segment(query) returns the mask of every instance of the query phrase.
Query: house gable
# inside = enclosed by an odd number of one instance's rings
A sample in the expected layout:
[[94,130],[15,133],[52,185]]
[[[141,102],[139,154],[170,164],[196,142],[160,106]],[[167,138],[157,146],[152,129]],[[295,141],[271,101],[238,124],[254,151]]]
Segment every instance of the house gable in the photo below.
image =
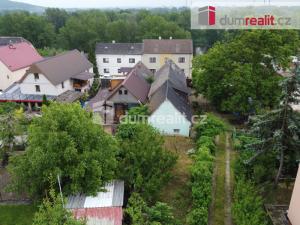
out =
[[[189,136],[191,124],[191,122],[179,111],[176,108],[170,101],[166,99],[151,115],[148,120],[150,124],[156,128],[161,132],[168,135],[172,135],[176,134],[184,136]],[[176,133],[175,130],[179,130]]]
[[[113,94],[106,100],[109,101],[116,103],[121,103],[138,104],[139,102],[139,100],[127,89],[122,85],[123,86],[121,86],[115,90]],[[127,95],[126,93],[127,90]]]

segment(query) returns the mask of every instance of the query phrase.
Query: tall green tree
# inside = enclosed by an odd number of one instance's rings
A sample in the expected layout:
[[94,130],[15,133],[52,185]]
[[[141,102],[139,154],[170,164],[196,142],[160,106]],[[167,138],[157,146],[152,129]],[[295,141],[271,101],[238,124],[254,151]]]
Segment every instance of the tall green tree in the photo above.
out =
[[69,15],[67,11],[62,9],[56,8],[47,8],[45,11],[45,16],[47,20],[48,21],[54,25],[56,33],[57,32],[58,32],[60,28],[61,28],[65,25],[67,18],[68,20]]
[[94,52],[94,48],[97,41],[105,41],[105,32],[107,24],[107,19],[105,13],[100,11],[92,10],[90,11],[79,12],[72,16],[67,19],[65,26],[60,29],[58,38],[60,46],[64,49],[74,49],[74,48],[90,53]]
[[144,18],[138,23],[138,36],[139,40],[153,38],[157,39],[159,36],[163,38],[168,39],[171,37],[180,39],[181,38],[190,38],[191,36],[190,32],[185,30],[184,29],[179,27],[175,22],[169,21],[168,21],[162,17],[157,15],[149,15]]
[[14,157],[9,166],[9,170],[12,176],[12,188],[18,191],[26,190],[32,197],[39,197],[45,194],[45,191],[49,189],[49,182],[48,177],[60,175],[63,192],[65,194],[72,194],[79,193],[94,194],[101,190],[105,183],[114,178],[114,173],[116,166],[116,161],[115,156],[117,149],[116,141],[112,137],[105,133],[101,127],[93,123],[92,117],[89,113],[82,109],[79,104],[66,104],[52,103],[48,106],[43,106],[42,111],[42,117],[34,119],[29,128],[28,142],[28,146],[24,155]]
[[163,138],[156,129],[146,124],[123,124],[118,127],[117,138],[120,143],[120,152],[118,156],[119,168],[119,177],[125,181],[126,187],[129,192],[135,192],[140,193],[145,200],[148,201],[155,199],[155,198],[163,184],[171,177],[171,170],[175,164],[176,160],[175,156],[163,148]]
[[154,206],[150,207],[149,207],[140,195],[136,193],[133,193],[131,197],[129,199],[128,205],[125,211],[126,213],[129,217],[132,225],[174,225],[178,224],[172,213],[172,208],[170,207],[166,204],[161,202],[157,202]]
[[65,208],[64,207],[63,203],[64,199],[61,199],[61,197],[55,193],[55,192],[53,188],[51,188],[49,193],[49,197],[46,197],[43,201],[42,205],[39,208],[38,212],[35,213],[34,219],[33,221],[33,225],[84,225],[87,224],[83,221],[77,220],[73,217],[72,213]]
[[258,111],[264,108],[274,108],[279,102],[280,93],[279,82],[281,79],[276,70],[276,67],[286,68],[291,60],[291,56],[297,54],[299,43],[299,36],[297,32],[293,31],[269,31],[248,31],[242,32],[234,38],[227,42],[215,44],[205,55],[196,57],[193,64],[193,83],[196,90],[207,98],[221,111],[236,112],[246,115],[253,111]]
[[251,134],[258,138],[259,141],[251,145],[256,153],[248,162],[251,163],[255,163],[255,159],[262,154],[266,154],[272,152],[276,155],[275,159],[278,165],[278,170],[275,179],[275,184],[278,184],[279,180],[283,174],[284,171],[288,171],[288,168],[296,168],[300,157],[300,117],[299,113],[294,111],[292,105],[299,105],[300,93],[300,67],[297,65],[294,75],[285,79],[281,84],[282,90],[282,94],[280,104],[276,109],[253,118],[253,124],[250,131]]
[[55,35],[54,26],[43,17],[35,14],[30,14],[26,12],[15,12],[13,13],[4,14],[0,20],[0,31],[1,35],[8,36],[19,36],[23,37],[31,42],[37,48],[41,48],[53,45],[56,37]]

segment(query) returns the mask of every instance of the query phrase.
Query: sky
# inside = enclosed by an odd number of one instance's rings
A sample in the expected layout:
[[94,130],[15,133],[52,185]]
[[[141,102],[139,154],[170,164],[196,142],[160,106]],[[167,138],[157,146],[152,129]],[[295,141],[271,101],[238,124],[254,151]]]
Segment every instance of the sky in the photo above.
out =
[[135,7],[133,8],[146,7],[178,7],[185,6],[192,0],[13,0],[15,1],[33,4],[36,5],[48,7],[69,8],[109,8],[113,7],[124,8],[130,8]]

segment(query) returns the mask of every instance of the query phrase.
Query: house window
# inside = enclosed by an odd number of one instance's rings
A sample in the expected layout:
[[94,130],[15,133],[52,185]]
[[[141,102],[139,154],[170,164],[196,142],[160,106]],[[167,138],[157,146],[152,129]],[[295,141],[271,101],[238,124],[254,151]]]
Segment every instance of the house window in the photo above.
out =
[[175,129],[173,130],[175,134],[179,134],[180,133],[180,129]]
[[149,63],[156,63],[156,57],[150,57],[149,61],[151,62]]
[[121,58],[117,58],[117,63],[121,63],[122,62]]
[[64,82],[61,83],[62,89],[64,89],[64,87],[65,89]]
[[119,95],[122,95],[123,94],[122,90],[119,90]]
[[35,81],[39,80],[39,74],[38,73],[34,73],[34,77]]
[[185,63],[185,57],[179,57],[178,60],[179,63]]
[[118,69],[118,73],[120,74],[121,73],[121,69]]
[[135,63],[135,58],[129,58],[129,63]]
[[128,90],[124,90],[124,95],[128,95]]
[[110,73],[108,68],[105,68],[104,71],[104,73]]
[[35,85],[36,92],[41,92],[40,87],[39,85]]
[[109,63],[109,58],[103,58],[103,63]]
[[150,70],[154,75],[156,73],[156,69],[150,69]]

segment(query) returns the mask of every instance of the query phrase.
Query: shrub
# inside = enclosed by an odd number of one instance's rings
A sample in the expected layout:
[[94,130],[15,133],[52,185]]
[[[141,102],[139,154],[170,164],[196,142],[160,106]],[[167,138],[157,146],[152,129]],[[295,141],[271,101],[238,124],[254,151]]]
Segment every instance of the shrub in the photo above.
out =
[[262,199],[259,195],[255,187],[250,181],[246,181],[243,177],[237,181],[234,193],[234,201],[232,209],[233,214],[233,218],[236,225],[267,225],[267,218],[263,207],[263,203]]
[[213,137],[217,136],[217,135],[226,130],[226,126],[224,122],[219,118],[211,114],[206,114],[195,127],[196,133],[196,138],[198,139],[202,136],[206,136]]
[[212,186],[211,184],[213,172],[213,163],[214,159],[210,152],[210,149],[206,147],[201,147],[197,152],[195,158],[195,162],[191,169],[191,180],[192,192],[193,204],[192,211],[188,215],[187,220],[187,224],[192,225],[201,225],[207,224],[208,218],[208,212],[209,206],[211,202]]

